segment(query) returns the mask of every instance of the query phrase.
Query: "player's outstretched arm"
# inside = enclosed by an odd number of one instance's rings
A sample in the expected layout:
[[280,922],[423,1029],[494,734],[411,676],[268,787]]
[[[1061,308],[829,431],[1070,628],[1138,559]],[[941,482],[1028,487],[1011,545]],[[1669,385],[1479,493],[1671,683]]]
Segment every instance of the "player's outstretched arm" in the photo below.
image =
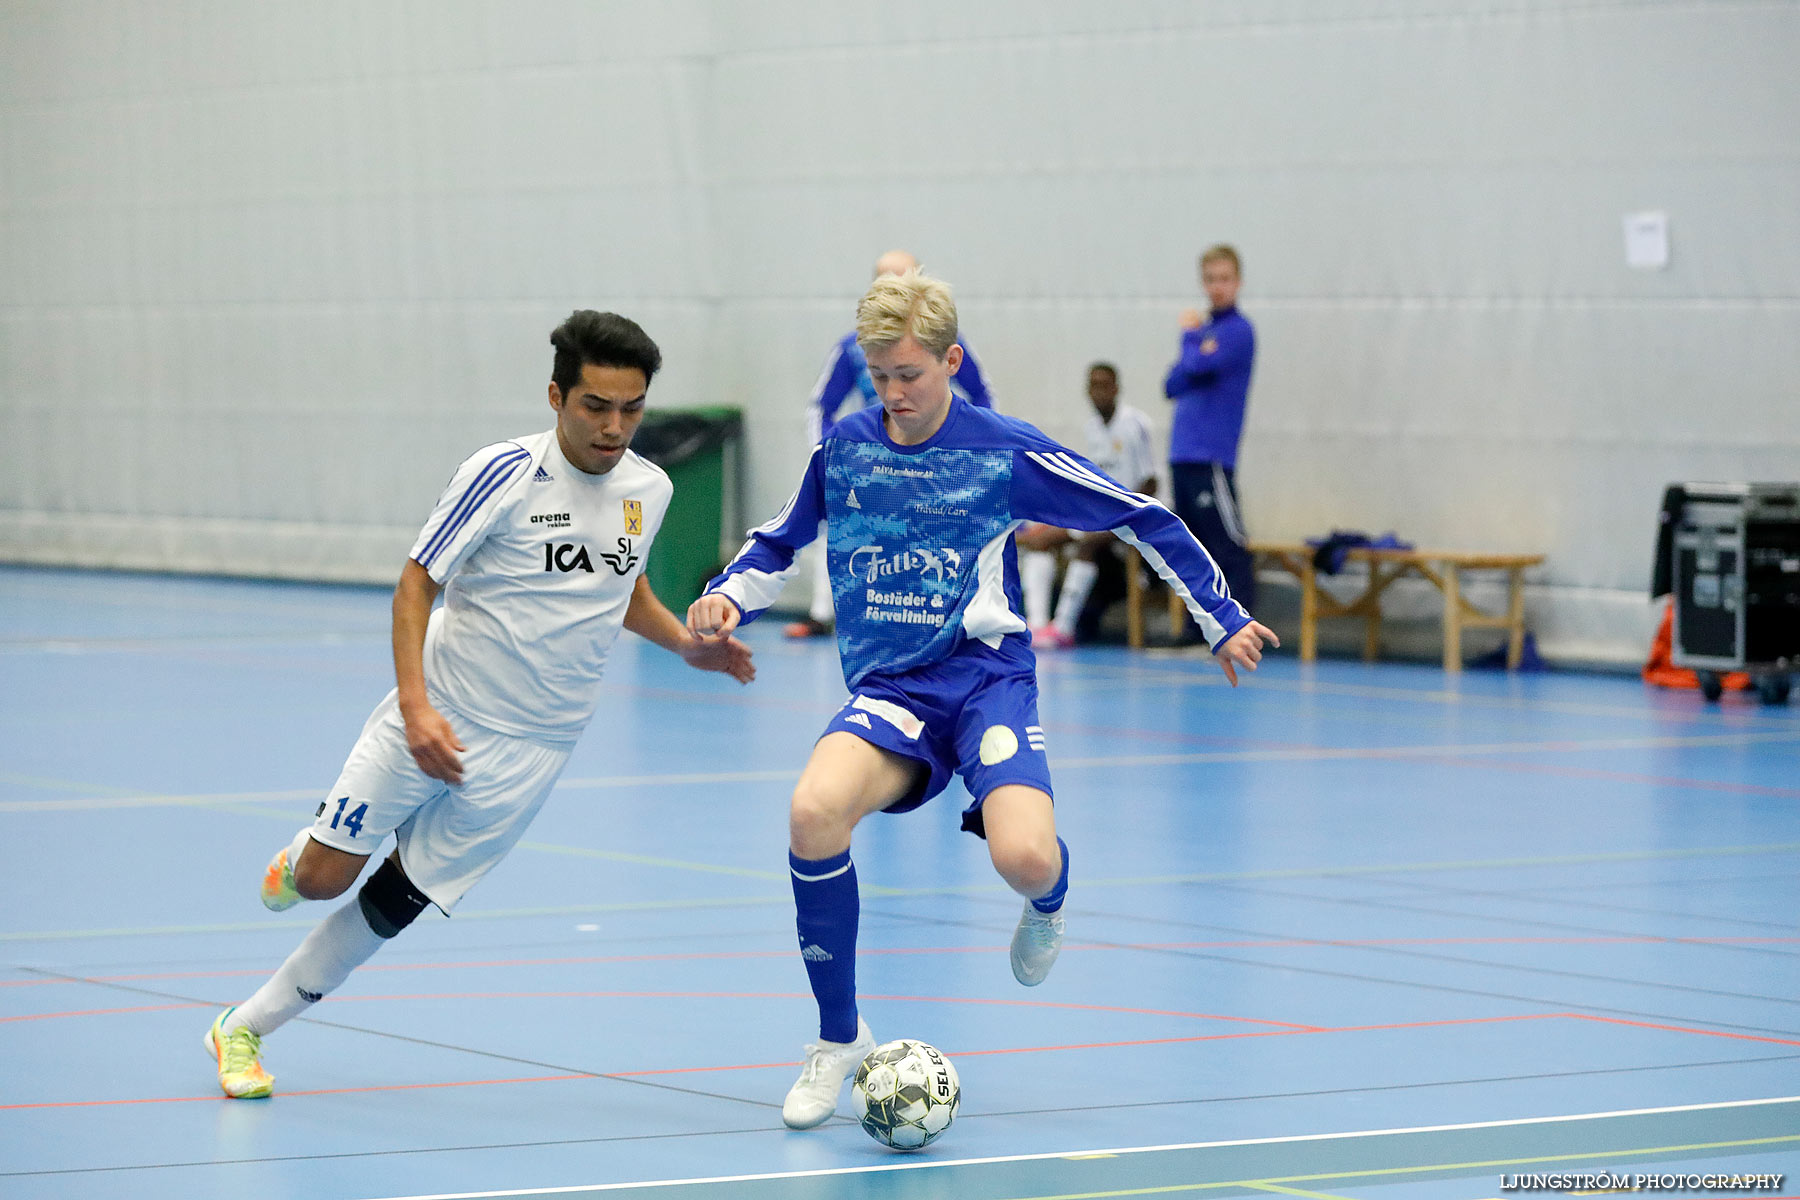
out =
[[1265,644],[1280,645],[1274,633],[1259,623],[1231,597],[1217,565],[1181,521],[1158,501],[1129,491],[1081,457],[1052,443],[1015,455],[1012,502],[1014,514],[1079,530],[1109,530],[1138,549],[1146,561],[1181,595],[1233,686],[1237,683],[1236,669],[1255,670]]
[[1233,687],[1237,686],[1236,666],[1240,666],[1253,672],[1260,661],[1264,644],[1271,644],[1279,648],[1280,641],[1273,631],[1253,619],[1218,646],[1214,656]]
[[691,666],[697,669],[725,673],[745,685],[755,678],[751,649],[726,631],[708,640],[686,626],[657,599],[646,578],[640,576],[635,585],[623,622],[627,630],[679,655]]
[[446,719],[428,702],[422,661],[424,641],[432,606],[441,588],[419,562],[409,559],[404,568],[393,599],[393,648],[397,685],[397,698],[409,749],[421,770],[429,776],[454,785],[463,782],[459,752],[466,749]]

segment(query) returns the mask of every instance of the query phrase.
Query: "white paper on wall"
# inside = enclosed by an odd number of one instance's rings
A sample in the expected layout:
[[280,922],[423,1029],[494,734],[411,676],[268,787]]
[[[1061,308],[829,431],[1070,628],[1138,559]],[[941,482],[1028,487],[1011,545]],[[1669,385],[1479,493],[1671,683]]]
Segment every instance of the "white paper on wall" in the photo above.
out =
[[1668,214],[1663,211],[1643,211],[1624,215],[1624,225],[1626,260],[1629,267],[1642,270],[1664,270],[1669,264],[1669,245]]

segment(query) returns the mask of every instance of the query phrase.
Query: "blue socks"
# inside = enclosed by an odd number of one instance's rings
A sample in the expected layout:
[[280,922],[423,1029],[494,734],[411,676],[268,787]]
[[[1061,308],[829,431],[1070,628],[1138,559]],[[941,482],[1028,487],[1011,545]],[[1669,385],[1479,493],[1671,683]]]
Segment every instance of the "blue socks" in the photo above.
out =
[[[857,1037],[857,1011],[855,997],[855,954],[859,915],[859,896],[855,869],[848,850],[829,858],[817,860],[800,859],[790,851],[789,860],[800,948],[820,1013],[820,1039],[848,1044]],[[1058,903],[1063,885],[1059,884]]]
[[1057,841],[1061,855],[1062,866],[1059,877],[1051,890],[1044,896],[1031,901],[1032,906],[1039,912],[1047,914],[1054,913],[1062,907],[1067,893],[1069,868],[1069,852],[1066,843],[1058,836]]

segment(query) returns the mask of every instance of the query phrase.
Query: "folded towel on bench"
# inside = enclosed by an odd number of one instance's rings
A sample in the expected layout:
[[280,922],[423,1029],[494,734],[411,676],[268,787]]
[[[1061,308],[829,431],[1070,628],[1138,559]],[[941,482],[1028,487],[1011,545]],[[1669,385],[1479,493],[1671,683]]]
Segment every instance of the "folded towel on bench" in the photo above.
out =
[[1360,531],[1333,530],[1326,538],[1306,538],[1306,544],[1315,548],[1313,563],[1315,568],[1329,574],[1336,574],[1342,569],[1349,549],[1358,548],[1408,550],[1414,549],[1413,543],[1402,540],[1392,530],[1375,538]]

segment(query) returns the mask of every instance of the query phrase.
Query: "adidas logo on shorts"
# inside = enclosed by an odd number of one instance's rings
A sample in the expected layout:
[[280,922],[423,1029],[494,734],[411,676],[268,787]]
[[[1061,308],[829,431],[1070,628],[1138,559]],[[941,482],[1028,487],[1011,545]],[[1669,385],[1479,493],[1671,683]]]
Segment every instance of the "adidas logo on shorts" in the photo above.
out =
[[846,722],[856,724],[868,729],[872,729],[871,723],[869,719],[865,714],[859,713],[854,713],[845,718]]
[[817,944],[809,944],[802,949],[801,954],[804,960],[814,962],[833,961],[833,956]]

